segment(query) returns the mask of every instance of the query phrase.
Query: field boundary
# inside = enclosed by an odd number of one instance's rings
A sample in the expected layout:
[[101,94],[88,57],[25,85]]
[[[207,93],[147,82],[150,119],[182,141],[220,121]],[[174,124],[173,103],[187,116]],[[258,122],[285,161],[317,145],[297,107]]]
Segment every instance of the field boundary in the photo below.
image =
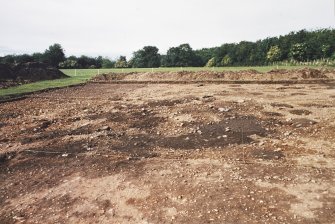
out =
[[335,84],[335,79],[312,79],[308,80],[191,80],[187,81],[179,80],[178,81],[174,80],[143,80],[139,81],[133,80],[121,80],[99,81],[90,81],[87,83],[106,84]]
[[48,88],[40,90],[29,92],[14,94],[7,95],[1,96],[0,97],[0,104],[4,103],[17,101],[25,99],[30,95],[36,94],[53,91],[54,90],[62,89],[74,87],[83,86],[87,84],[87,82],[85,83],[73,84],[73,85],[58,87]]

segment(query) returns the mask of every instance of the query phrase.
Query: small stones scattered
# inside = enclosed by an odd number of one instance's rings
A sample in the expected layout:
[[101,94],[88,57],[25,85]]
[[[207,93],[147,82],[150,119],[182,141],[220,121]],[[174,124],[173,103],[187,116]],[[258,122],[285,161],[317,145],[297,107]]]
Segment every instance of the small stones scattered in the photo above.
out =
[[101,131],[109,131],[112,129],[108,126],[104,126],[102,127],[97,130],[98,132]]
[[229,112],[230,110],[230,108],[218,108],[219,112]]
[[289,136],[292,134],[290,131],[288,131],[284,133],[284,136],[288,137]]

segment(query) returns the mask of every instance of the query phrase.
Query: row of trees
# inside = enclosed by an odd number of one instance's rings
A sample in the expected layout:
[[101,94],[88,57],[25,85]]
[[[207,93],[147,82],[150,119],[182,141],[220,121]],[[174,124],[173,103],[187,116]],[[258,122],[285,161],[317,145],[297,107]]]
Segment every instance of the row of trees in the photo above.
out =
[[31,62],[40,62],[48,64],[55,67],[62,68],[85,68],[83,69],[90,68],[112,68],[115,66],[115,62],[107,58],[103,58],[102,56],[96,57],[96,58],[83,55],[79,57],[74,56],[70,56],[66,58],[65,55],[64,50],[60,44],[52,45],[42,53],[34,53],[30,55],[29,54],[15,55],[7,55],[1,58],[0,59],[0,63],[11,64],[15,64]]
[[211,67],[218,66],[258,66],[267,65],[271,63],[283,61],[292,62],[303,62],[324,59],[328,59],[335,60],[335,29],[320,29],[322,30],[310,31],[302,30],[298,32],[292,32],[284,36],[268,38],[254,42],[243,41],[239,43],[224,44],[219,47],[209,48],[205,48],[198,50],[193,50],[189,44],[183,44],[179,46],[170,48],[165,55],[160,55],[157,47],[151,46],[147,46],[140,50],[134,52],[133,57],[127,62],[124,56],[122,57],[123,67],[143,68],[160,67],[201,67],[206,66]]
[[259,66],[282,61],[292,61],[303,62],[324,59],[331,59],[335,60],[335,29],[319,29],[321,30],[310,31],[302,30],[298,32],[292,32],[284,36],[268,38],[254,42],[243,41],[239,43],[224,44],[218,47],[210,48],[205,48],[198,50],[193,50],[189,44],[183,44],[179,46],[170,48],[165,55],[160,55],[158,47],[152,46],[147,46],[133,53],[133,56],[128,62],[126,56],[121,56],[115,61],[100,56],[96,58],[85,56],[77,57],[75,56],[65,57],[64,51],[58,43],[51,46],[43,53],[35,53],[31,55],[10,55],[0,58],[2,63],[19,63],[33,61],[37,61],[46,63],[63,68],[125,68],[129,67],[138,68],[171,67],[201,67],[206,66],[210,67],[217,66]]

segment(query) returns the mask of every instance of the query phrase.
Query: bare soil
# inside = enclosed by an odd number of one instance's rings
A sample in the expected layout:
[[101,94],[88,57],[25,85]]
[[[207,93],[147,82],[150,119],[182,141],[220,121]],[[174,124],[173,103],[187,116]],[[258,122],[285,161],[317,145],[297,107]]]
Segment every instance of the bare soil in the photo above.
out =
[[264,73],[259,72],[255,70],[230,71],[218,72],[209,71],[193,72],[188,71],[170,72],[153,72],[141,73],[137,72],[122,74],[113,73],[98,75],[93,81],[97,82],[104,81],[140,81],[163,82],[170,81],[174,82],[191,81],[261,81],[283,81],[316,80],[325,80],[329,79],[334,80],[335,78],[335,69],[322,69],[302,68],[304,69],[280,70],[272,70],[268,72]]
[[332,84],[286,85],[269,85],[247,84],[236,85],[218,84],[104,84],[90,83],[86,85],[30,95],[24,99],[0,104],[0,223],[305,223],[335,223],[335,88]]

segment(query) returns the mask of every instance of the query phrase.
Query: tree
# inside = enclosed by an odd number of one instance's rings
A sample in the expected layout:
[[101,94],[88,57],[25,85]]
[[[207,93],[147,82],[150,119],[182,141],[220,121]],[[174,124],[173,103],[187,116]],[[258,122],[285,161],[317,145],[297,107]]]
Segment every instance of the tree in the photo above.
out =
[[153,46],[145,46],[144,48],[135,52],[134,52],[132,60],[132,67],[139,68],[150,68],[159,67],[160,65],[160,56],[158,53],[159,49],[157,47]]
[[229,55],[225,55],[222,60],[221,63],[223,66],[228,66],[232,64],[232,60]]
[[208,61],[213,57],[214,57],[214,52],[215,48],[203,48],[199,50],[196,50],[194,51],[199,62],[198,61],[197,66],[201,66],[201,67],[205,66]]
[[268,61],[273,62],[278,62],[280,60],[281,56],[281,52],[280,48],[276,45],[277,46],[272,46],[267,53],[267,56],[266,57]]
[[15,62],[15,57],[12,55],[7,55],[5,56],[1,59],[1,63],[8,64],[14,64]]
[[103,61],[103,57],[101,56],[97,56],[99,57],[95,58],[95,67],[97,68],[101,68],[102,66]]
[[112,61],[108,58],[103,58],[102,61],[102,68],[114,68],[115,64],[115,61]]
[[46,49],[44,53],[44,57],[46,61],[46,62],[55,67],[58,67],[59,63],[65,61],[65,55],[62,46],[59,44],[53,44],[55,45],[51,45],[47,50]]
[[74,60],[69,59],[65,60],[66,61],[60,63],[59,66],[60,68],[67,69],[72,69],[77,68],[79,67],[77,61],[78,60]]
[[183,44],[177,47],[173,47],[169,49],[165,58],[164,59],[164,66],[169,67],[180,67],[199,66],[200,63],[201,65],[201,60],[195,53],[189,44]]
[[214,67],[216,64],[216,60],[214,56],[213,58],[212,58],[207,62],[206,67]]
[[335,60],[335,52],[334,52],[331,57],[332,60]]
[[307,47],[305,43],[297,43],[299,44],[294,44],[291,48],[290,53],[290,57],[294,60],[299,61],[303,61],[307,60],[306,54],[307,52]]
[[92,63],[90,62],[90,58],[84,55],[82,55],[82,56],[78,58],[77,63],[78,63],[78,67],[81,68],[85,69],[90,67]]
[[321,48],[323,58],[326,58],[330,56],[331,52],[330,49],[331,51],[330,45],[326,44],[323,44]]
[[33,55],[32,56],[34,61],[37,62],[44,62],[45,61],[44,54],[40,53],[36,52],[38,53],[33,53]]
[[18,63],[22,63],[33,62],[34,60],[34,59],[31,55],[25,54],[21,54],[23,55],[17,55],[15,58],[15,62]]
[[125,56],[120,56],[118,60],[117,60],[115,64],[115,68],[126,68],[128,67],[127,60]]

